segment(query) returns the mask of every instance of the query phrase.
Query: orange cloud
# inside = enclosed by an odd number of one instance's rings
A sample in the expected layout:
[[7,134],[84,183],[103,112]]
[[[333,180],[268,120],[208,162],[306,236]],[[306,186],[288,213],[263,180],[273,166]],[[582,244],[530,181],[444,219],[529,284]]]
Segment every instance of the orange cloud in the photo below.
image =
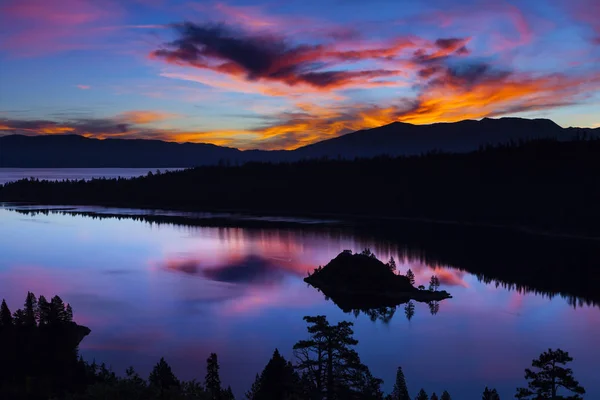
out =
[[133,111],[124,112],[119,115],[119,118],[127,122],[135,124],[147,124],[155,122],[163,121],[167,119],[173,118],[179,116],[176,114],[168,113],[157,111],[152,111],[137,110]]

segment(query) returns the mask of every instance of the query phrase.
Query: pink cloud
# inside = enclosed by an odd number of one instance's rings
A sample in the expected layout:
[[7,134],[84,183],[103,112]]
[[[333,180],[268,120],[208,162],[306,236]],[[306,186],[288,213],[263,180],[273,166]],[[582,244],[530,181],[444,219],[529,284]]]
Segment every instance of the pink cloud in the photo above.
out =
[[107,23],[121,17],[123,11],[117,4],[110,1],[95,2],[91,0],[65,0],[57,1],[35,0],[5,0],[0,8],[0,24],[9,34],[0,46],[0,50],[8,51],[19,56],[34,56],[63,51],[101,47],[106,46],[99,43],[97,29]]
[[91,86],[87,85],[80,84],[76,85],[76,87],[82,90],[87,90],[91,89]]

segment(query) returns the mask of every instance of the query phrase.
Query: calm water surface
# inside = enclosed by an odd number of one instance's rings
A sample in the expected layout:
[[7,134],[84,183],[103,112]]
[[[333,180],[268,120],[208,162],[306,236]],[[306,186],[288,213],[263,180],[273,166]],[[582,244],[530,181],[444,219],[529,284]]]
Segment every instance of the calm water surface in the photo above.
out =
[[[28,216],[0,208],[0,294],[13,310],[21,306],[28,290],[47,297],[57,294],[73,305],[76,320],[93,330],[80,346],[85,359],[105,362],[121,373],[131,364],[145,376],[160,357],[164,356],[181,379],[204,378],[206,359],[211,351],[218,353],[224,385],[231,385],[240,398],[267,362],[276,346],[286,358],[291,358],[293,343],[306,337],[305,315],[326,314],[331,322],[346,320],[354,322],[359,354],[375,375],[385,380],[384,390],[391,391],[397,365],[403,366],[412,397],[422,386],[430,393],[448,390],[455,399],[479,399],[485,386],[497,387],[502,398],[513,398],[516,387],[524,384],[523,371],[539,353],[550,347],[568,350],[575,359],[573,370],[588,392],[586,399],[600,399],[597,365],[600,355],[600,308],[587,306],[572,308],[565,300],[515,292],[481,282],[473,275],[441,265],[430,265],[398,253],[390,243],[358,238],[349,234],[323,230],[208,228],[153,224],[129,219],[93,219],[89,217],[56,214]],[[408,322],[401,306],[390,322],[372,321],[365,315],[346,314],[301,280],[309,270],[326,263],[344,249],[359,250],[369,246],[379,258],[396,257],[401,273],[410,268],[416,273],[417,284],[426,284],[433,272],[442,278],[442,287],[455,297],[441,303],[438,315],[431,315],[427,305],[417,303],[415,316]]]
[[[62,180],[66,179],[73,180],[79,180],[83,179],[88,180],[95,178],[115,178],[119,177],[130,178],[145,175],[150,171],[154,172],[157,168],[0,168],[0,184],[4,183],[32,177],[42,180]],[[181,168],[164,168],[161,171],[177,170]]]

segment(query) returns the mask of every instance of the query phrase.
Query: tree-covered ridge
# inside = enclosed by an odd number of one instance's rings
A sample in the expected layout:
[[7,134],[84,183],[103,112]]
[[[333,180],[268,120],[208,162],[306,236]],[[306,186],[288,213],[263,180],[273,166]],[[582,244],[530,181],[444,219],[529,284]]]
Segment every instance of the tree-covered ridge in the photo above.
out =
[[239,166],[215,166],[149,175],[141,178],[54,182],[26,180],[6,184],[0,188],[0,200],[32,202],[40,204],[60,204],[97,205],[214,211],[233,210],[258,213],[297,215],[336,215],[346,218],[367,217],[415,219],[515,227],[545,232],[600,236],[600,217],[595,208],[600,201],[600,139],[571,141],[539,140],[488,147],[467,154],[433,153],[420,156],[347,160],[312,160],[289,163],[249,163]]

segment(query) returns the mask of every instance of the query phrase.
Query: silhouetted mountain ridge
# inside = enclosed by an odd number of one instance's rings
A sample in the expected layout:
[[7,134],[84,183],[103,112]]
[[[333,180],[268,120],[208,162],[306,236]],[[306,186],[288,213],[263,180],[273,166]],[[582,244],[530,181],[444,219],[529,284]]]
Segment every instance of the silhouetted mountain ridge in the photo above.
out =
[[241,150],[204,143],[179,143],[138,139],[95,139],[74,135],[52,135],[34,136],[12,135],[0,137],[0,167],[46,167],[50,168],[69,167],[189,167],[205,165],[215,165],[221,162],[236,164],[252,161],[270,162],[293,161],[321,157],[353,159],[357,157],[392,156],[421,154],[436,150],[440,151],[462,153],[471,151],[486,145],[542,138],[554,138],[560,140],[569,140],[578,136],[600,136],[600,129],[582,128],[563,128],[547,119],[502,118],[498,119],[484,118],[480,120],[467,120],[451,123],[436,123],[428,125],[418,125],[396,122],[376,128],[357,131],[302,147],[292,151]]

